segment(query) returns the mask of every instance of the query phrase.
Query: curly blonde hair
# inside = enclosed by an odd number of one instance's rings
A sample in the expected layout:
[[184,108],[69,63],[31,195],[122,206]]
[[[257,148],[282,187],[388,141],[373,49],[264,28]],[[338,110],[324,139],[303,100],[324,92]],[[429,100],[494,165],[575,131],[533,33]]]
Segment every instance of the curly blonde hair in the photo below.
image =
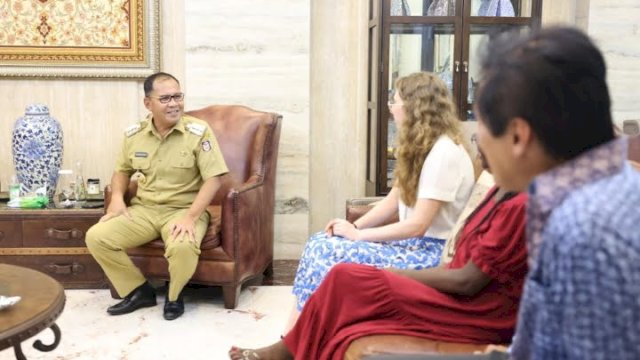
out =
[[442,135],[447,135],[456,143],[468,148],[465,141],[454,103],[444,82],[435,73],[419,72],[398,79],[395,84],[395,88],[404,105],[405,117],[399,128],[397,141],[398,147],[395,154],[397,159],[394,174],[401,198],[406,205],[411,207],[416,204],[418,185],[423,163],[437,140]]

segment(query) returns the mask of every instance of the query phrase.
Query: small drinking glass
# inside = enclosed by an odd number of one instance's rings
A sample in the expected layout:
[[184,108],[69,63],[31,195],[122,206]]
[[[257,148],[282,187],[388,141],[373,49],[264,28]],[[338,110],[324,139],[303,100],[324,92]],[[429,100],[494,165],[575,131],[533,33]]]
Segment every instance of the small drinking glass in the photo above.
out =
[[58,174],[57,191],[54,197],[56,207],[61,208],[71,208],[75,206],[74,195],[75,180],[72,170],[59,170]]

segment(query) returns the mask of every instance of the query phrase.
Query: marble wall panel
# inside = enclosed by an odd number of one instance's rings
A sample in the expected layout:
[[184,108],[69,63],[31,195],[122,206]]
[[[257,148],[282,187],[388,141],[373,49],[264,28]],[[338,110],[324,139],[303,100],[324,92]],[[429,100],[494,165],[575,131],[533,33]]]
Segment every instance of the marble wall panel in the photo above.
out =
[[276,222],[275,226],[276,258],[297,258],[308,235],[309,208],[309,54],[310,0],[229,0],[225,1],[191,0],[185,3],[186,23],[185,51],[187,108],[192,109],[214,104],[241,104],[260,110],[277,112],[283,116],[276,184]]
[[542,19],[541,21],[543,25],[575,25],[576,21],[577,2],[586,1],[589,0],[543,0],[542,13]]
[[600,47],[604,54],[608,69],[607,79],[612,100],[612,106],[614,121],[619,124],[625,119],[640,119],[640,75],[640,2],[632,0],[590,0],[588,31]]

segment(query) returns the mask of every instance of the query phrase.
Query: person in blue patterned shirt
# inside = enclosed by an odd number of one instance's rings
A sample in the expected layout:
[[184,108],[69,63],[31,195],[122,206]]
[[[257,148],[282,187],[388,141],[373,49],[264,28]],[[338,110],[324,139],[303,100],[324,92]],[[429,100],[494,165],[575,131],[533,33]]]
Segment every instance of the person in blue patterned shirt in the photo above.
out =
[[627,161],[627,138],[615,138],[603,55],[588,37],[578,30],[564,27],[549,27],[528,35],[497,36],[488,44],[482,64],[483,77],[480,83],[475,108],[478,119],[478,144],[485,154],[498,186],[513,191],[528,190],[527,233],[530,268],[520,309],[516,333],[511,349],[511,359],[640,359],[640,217],[640,175]]

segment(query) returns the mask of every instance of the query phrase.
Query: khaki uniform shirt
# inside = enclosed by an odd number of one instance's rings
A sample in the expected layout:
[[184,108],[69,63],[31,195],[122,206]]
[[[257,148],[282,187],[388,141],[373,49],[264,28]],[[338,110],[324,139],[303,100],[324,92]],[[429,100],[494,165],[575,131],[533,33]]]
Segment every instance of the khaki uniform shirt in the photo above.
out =
[[163,140],[149,118],[127,129],[121,152],[116,161],[115,170],[138,178],[138,188],[136,197],[132,200],[132,204],[153,205],[163,205],[179,208],[185,208],[191,205],[204,181],[212,177],[229,172],[215,137],[207,123],[201,120],[184,114],[176,125],[172,128]]

